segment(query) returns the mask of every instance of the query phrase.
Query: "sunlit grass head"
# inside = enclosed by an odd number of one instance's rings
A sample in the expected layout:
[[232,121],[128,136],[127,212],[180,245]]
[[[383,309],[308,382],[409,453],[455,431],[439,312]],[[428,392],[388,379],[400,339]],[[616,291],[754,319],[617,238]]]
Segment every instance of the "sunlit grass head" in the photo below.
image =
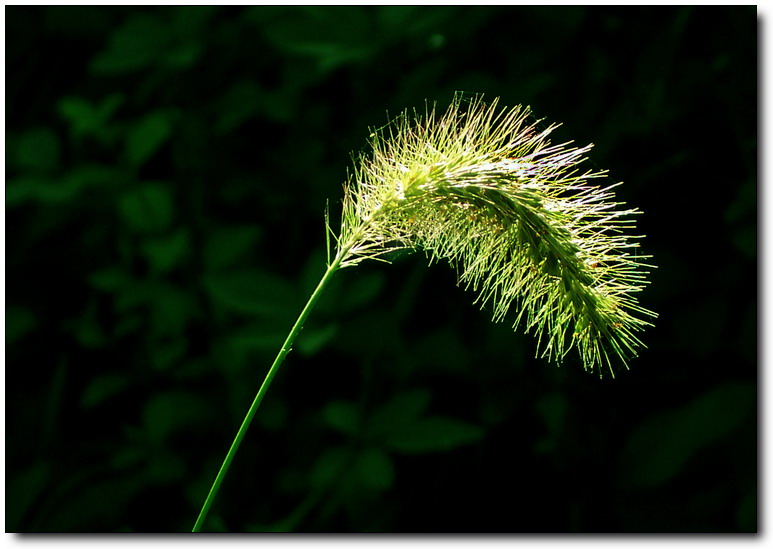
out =
[[343,267],[377,257],[397,247],[424,250],[433,261],[445,259],[457,268],[461,282],[478,293],[477,301],[499,322],[514,308],[514,326],[521,325],[536,335],[538,354],[558,363],[575,347],[586,369],[613,372],[615,360],[624,366],[643,344],[637,335],[655,314],[640,306],[635,295],[646,282],[646,257],[638,254],[639,238],[632,233],[636,211],[614,200],[613,185],[604,185],[606,172],[582,168],[591,145],[576,148],[567,143],[552,145],[548,137],[557,127],[534,120],[528,107],[500,108],[496,99],[487,104],[479,96],[466,98],[457,94],[445,113],[429,107],[422,112],[405,113],[370,135],[370,149],[357,158],[345,194],[338,252]]

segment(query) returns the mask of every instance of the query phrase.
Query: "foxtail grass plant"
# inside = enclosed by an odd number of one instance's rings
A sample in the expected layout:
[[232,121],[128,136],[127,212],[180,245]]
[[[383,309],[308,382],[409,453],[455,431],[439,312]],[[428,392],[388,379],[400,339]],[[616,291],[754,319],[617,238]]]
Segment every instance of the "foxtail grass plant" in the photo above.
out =
[[513,325],[535,334],[537,355],[559,364],[573,348],[587,371],[611,372],[631,359],[643,345],[637,334],[657,315],[638,304],[636,295],[646,283],[649,256],[637,254],[640,237],[631,234],[637,209],[627,209],[614,200],[613,185],[598,185],[607,172],[581,168],[592,145],[573,147],[571,142],[553,145],[547,137],[559,126],[532,119],[529,107],[498,108],[498,99],[485,104],[480,96],[467,98],[458,93],[444,114],[427,105],[423,113],[407,111],[370,135],[370,149],[356,158],[344,190],[340,231],[334,233],[326,210],[327,269],[287,337],[258,392],[222,464],[193,529],[199,532],[234,456],[268,388],[319,297],[336,272],[368,260],[383,260],[386,254],[397,249],[423,250],[432,262],[446,260],[457,269],[460,284],[477,292],[477,304],[490,310],[494,321],[502,321],[513,307],[517,312]]

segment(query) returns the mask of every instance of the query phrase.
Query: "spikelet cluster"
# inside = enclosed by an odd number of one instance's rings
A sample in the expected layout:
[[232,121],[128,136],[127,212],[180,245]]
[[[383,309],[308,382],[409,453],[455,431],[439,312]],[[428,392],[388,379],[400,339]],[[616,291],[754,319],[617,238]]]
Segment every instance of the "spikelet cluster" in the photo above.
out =
[[636,335],[655,314],[639,305],[635,295],[646,284],[647,256],[637,255],[639,237],[629,234],[638,210],[621,208],[622,203],[614,201],[613,185],[598,185],[606,172],[585,170],[580,167],[592,145],[576,148],[567,143],[552,145],[547,137],[558,125],[545,126],[532,118],[528,107],[497,109],[497,99],[486,105],[480,97],[466,98],[458,94],[444,114],[427,107],[423,113],[405,113],[370,135],[370,150],[358,157],[345,189],[341,230],[336,257],[342,267],[377,258],[396,248],[424,249],[432,261],[447,260],[457,268],[460,283],[478,293],[477,303],[491,311],[495,321],[503,320],[511,309],[516,309],[514,327],[522,325],[537,337],[537,354],[559,364],[570,350],[576,347],[586,370],[612,371],[615,361],[625,365],[643,344]]

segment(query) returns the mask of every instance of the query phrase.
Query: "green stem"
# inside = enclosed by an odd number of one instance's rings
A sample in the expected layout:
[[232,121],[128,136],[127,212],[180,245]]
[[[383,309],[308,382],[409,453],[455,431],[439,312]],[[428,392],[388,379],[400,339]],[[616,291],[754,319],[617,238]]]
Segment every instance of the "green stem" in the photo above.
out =
[[266,376],[236,435],[207,496],[193,528],[191,532],[199,532],[204,522],[234,457],[254,417],[261,402],[280,366],[291,349],[292,344],[302,329],[304,323],[325,288],[335,272],[341,267],[341,263],[348,249],[337,255],[331,263],[300,314],[287,337]]

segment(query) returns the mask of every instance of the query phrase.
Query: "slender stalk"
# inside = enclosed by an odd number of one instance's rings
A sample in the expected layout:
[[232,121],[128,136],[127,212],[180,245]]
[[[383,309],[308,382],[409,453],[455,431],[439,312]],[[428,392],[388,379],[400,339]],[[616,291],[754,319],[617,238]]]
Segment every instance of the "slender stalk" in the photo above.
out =
[[329,266],[294,324],[266,376],[239,429],[223,462],[212,485],[193,528],[191,532],[199,532],[206,518],[225,476],[242,441],[254,417],[261,402],[280,366],[291,349],[294,341],[300,332],[308,316],[335,272],[340,269],[342,260],[348,250],[337,255]]

